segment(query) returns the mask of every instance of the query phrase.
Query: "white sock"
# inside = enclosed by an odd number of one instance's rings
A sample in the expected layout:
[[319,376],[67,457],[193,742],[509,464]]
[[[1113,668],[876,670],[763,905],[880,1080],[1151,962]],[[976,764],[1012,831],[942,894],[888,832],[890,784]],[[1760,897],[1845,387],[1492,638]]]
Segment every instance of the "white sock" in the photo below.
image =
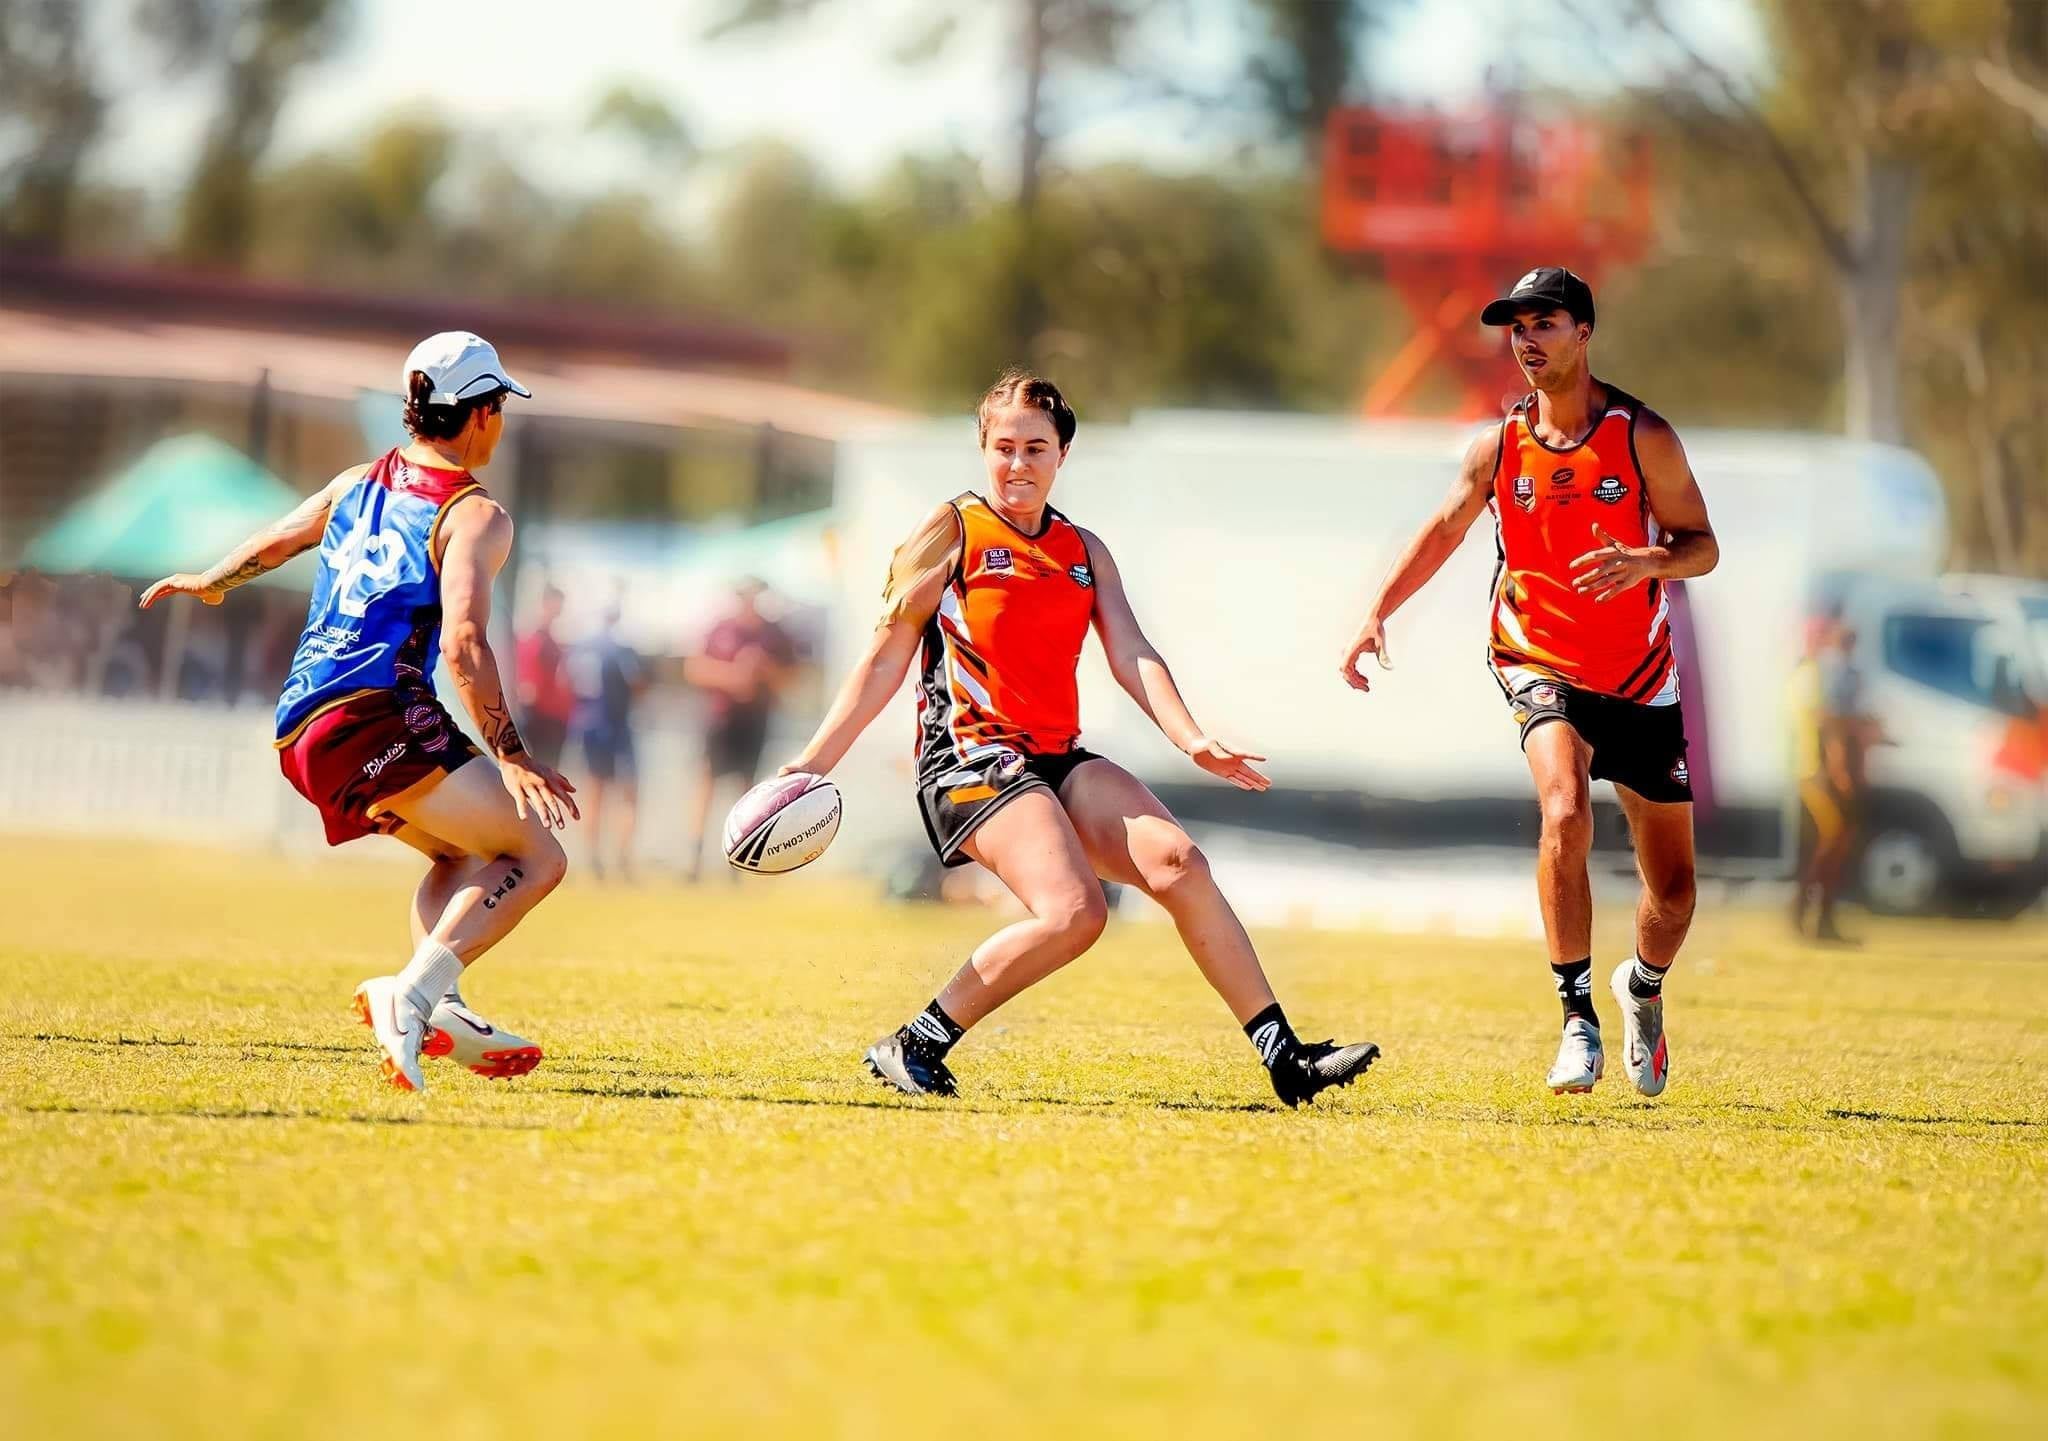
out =
[[460,958],[451,950],[429,936],[421,942],[412,959],[397,977],[421,1018],[429,1016],[442,997],[456,986],[463,968]]

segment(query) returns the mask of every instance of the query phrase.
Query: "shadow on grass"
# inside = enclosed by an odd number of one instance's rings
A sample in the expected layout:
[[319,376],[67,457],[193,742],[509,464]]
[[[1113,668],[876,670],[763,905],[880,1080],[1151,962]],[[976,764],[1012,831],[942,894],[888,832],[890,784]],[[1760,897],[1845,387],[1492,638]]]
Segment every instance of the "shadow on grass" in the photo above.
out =
[[179,1047],[198,1048],[201,1043],[185,1038],[163,1037],[94,1037],[55,1033],[12,1033],[12,1039],[28,1039],[33,1041],[108,1047],[137,1046]]
[[[1828,1107],[1818,1113],[1742,1102],[1722,1102],[1699,1108],[1669,1108],[1647,1101],[1627,1101],[1617,1108],[1594,1112],[1557,1112],[1535,1115],[1511,1113],[1477,1114],[1464,1118],[1517,1126],[1603,1128],[1622,1133],[1724,1130],[1733,1133],[1797,1134],[1829,1131],[1826,1120],[1868,1121],[1879,1125],[2041,1128],[2048,1122],[2023,1118],[1978,1116],[1908,1115],[1878,1111]],[[1718,1113],[1736,1111],[1759,1113],[1772,1119],[1742,1120]]]
[[616,1100],[703,1101],[784,1106],[893,1110],[912,1112],[944,1111],[971,1114],[1015,1114],[1018,1108],[1116,1110],[1161,1110],[1223,1113],[1280,1112],[1278,1104],[1206,1102],[1198,1099],[1108,1098],[1080,1098],[1027,1095],[998,1095],[990,1097],[994,1104],[880,1095],[870,1097],[769,1095],[756,1092],[728,1092],[706,1087],[685,1088],[665,1085],[604,1087],[579,1085],[540,1088],[556,1094]]
[[[218,1051],[280,1050],[354,1056],[363,1055],[364,1047],[338,1044],[285,1041],[256,1038],[242,1040],[201,1042],[181,1037],[134,1037],[124,1036],[100,1037],[53,1033],[31,1033],[24,1038],[40,1042],[69,1044],[107,1048],[134,1047],[166,1047]],[[13,1038],[24,1039],[17,1032]]]
[[256,1107],[238,1108],[188,1106],[153,1109],[135,1107],[64,1104],[33,1104],[9,1110],[28,1115],[80,1115],[153,1119],[311,1121],[345,1124],[392,1126],[434,1126],[470,1130],[538,1131],[552,1129],[547,1123],[492,1120],[449,1120],[426,1116],[339,1114],[305,1110],[281,1110]]
[[1832,1118],[1846,1120],[1861,1120],[1900,1125],[1940,1125],[2039,1128],[2048,1126],[2048,1122],[2027,1118],[1971,1116],[1911,1115],[1870,1110],[1835,1108],[1830,1107],[1825,1113]]

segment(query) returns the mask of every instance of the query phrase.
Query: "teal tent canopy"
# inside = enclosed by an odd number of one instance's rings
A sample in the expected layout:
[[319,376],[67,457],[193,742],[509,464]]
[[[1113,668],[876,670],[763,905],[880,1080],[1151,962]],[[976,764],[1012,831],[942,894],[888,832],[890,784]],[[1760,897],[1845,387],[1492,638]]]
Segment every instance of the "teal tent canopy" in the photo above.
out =
[[[173,572],[205,570],[251,534],[288,513],[304,498],[260,465],[232,447],[206,434],[193,434],[161,440],[99,490],[77,503],[29,545],[24,560],[29,567],[53,573],[107,573],[126,578],[153,578]],[[306,592],[312,587],[312,561],[303,555],[260,581]]]

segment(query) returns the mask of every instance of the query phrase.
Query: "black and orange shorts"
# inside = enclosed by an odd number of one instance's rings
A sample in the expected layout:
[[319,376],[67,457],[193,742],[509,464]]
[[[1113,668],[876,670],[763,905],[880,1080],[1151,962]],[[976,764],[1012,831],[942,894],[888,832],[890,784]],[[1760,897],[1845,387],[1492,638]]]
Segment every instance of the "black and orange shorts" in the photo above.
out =
[[1050,789],[1056,799],[1069,776],[1084,763],[1100,757],[1077,745],[1059,753],[1037,754],[1007,747],[993,747],[964,759],[950,755],[920,778],[917,795],[927,837],[943,866],[962,866],[971,859],[960,848],[981,824],[1018,796],[1034,789]]

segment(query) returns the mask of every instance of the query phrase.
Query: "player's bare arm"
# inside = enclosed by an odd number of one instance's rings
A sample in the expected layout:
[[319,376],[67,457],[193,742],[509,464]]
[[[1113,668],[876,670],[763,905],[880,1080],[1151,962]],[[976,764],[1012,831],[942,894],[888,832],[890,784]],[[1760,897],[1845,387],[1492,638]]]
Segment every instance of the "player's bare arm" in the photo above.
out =
[[950,505],[941,505],[930,513],[893,556],[881,616],[865,650],[850,671],[815,734],[798,757],[778,770],[779,775],[798,771],[827,775],[901,687],[919,645],[923,630],[935,613],[962,544],[957,516]]
[[1266,758],[1230,746],[1205,733],[1192,717],[1166,663],[1144,633],[1133,612],[1118,568],[1106,545],[1093,533],[1083,528],[1079,531],[1087,548],[1094,580],[1095,600],[1093,625],[1115,679],[1159,729],[1203,770],[1247,791],[1265,791],[1271,782],[1250,763]]
[[441,563],[441,587],[444,621],[441,649],[459,696],[471,716],[488,751],[497,760],[503,781],[522,819],[531,811],[548,828],[561,829],[567,817],[580,817],[570,781],[529,754],[513,720],[497,663],[487,637],[492,583],[509,555],[513,532],[510,516],[493,501],[477,496],[456,503],[442,525],[447,544]]
[[279,520],[252,535],[203,574],[178,573],[155,582],[143,594],[138,605],[145,610],[167,595],[190,594],[208,605],[219,605],[228,591],[245,584],[319,544],[336,495],[363,475],[369,467],[358,466],[345,470]]
[[1635,443],[1650,510],[1662,535],[1657,545],[1637,547],[1621,544],[1596,525],[1593,532],[1604,544],[1572,561],[1574,589],[1603,602],[1649,579],[1679,580],[1705,575],[1718,564],[1719,549],[1702,495],[1675,430],[1660,416],[1645,408],[1636,421]]
[[1467,449],[1457,477],[1438,512],[1422,526],[1391,567],[1344,656],[1340,672],[1346,683],[1356,690],[1369,691],[1370,683],[1358,668],[1365,654],[1377,655],[1383,669],[1392,667],[1384,630],[1385,622],[1435,575],[1454,552],[1478,516],[1485,510],[1500,452],[1499,434],[1490,432],[1475,438]]

